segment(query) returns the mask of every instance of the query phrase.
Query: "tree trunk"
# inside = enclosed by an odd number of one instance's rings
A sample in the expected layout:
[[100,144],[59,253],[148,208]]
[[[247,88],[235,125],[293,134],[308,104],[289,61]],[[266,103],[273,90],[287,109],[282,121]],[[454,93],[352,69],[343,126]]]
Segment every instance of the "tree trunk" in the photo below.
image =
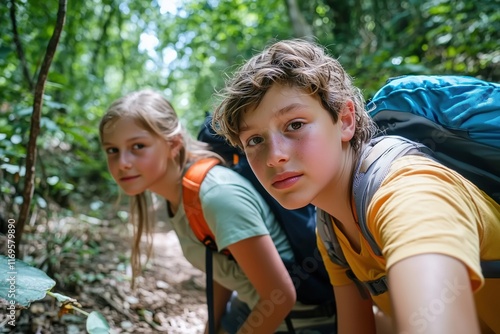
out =
[[358,22],[352,22],[355,11],[360,11],[360,8],[354,8],[350,5],[349,1],[337,0],[326,0],[325,3],[331,8],[332,12],[332,20],[334,24],[334,27],[332,32],[337,44],[348,43],[351,35],[352,37],[351,24],[356,25]]

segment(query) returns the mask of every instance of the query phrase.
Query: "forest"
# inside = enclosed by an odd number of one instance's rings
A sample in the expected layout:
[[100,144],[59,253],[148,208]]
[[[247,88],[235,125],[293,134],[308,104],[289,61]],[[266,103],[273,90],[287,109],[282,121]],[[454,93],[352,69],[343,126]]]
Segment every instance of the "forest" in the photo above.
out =
[[[18,256],[48,273],[62,289],[77,296],[84,284],[104,281],[105,271],[89,273],[77,266],[105,249],[104,235],[96,229],[100,226],[112,227],[115,221],[122,225],[127,219],[127,203],[109,174],[99,140],[98,125],[100,118],[113,100],[129,92],[148,87],[160,91],[170,100],[189,130],[195,135],[204,118],[216,105],[215,93],[223,87],[225,80],[239,65],[273,41],[292,38],[312,39],[325,46],[344,66],[368,99],[391,77],[409,74],[454,74],[471,76],[500,83],[500,1],[496,0],[313,0],[93,0],[83,1],[49,0],[45,1],[3,0],[0,8],[0,232],[5,234],[7,222],[15,220]],[[64,272],[63,261],[71,261],[70,270]],[[128,260],[126,255],[117,255],[125,267]]]

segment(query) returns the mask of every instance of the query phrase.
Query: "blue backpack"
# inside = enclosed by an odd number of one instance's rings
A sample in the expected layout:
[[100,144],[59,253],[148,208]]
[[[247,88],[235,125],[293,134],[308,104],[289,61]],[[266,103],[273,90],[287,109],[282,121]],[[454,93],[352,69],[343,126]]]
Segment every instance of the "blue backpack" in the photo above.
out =
[[[390,79],[374,96],[367,104],[367,110],[382,131],[380,136],[376,137],[364,148],[354,174],[353,187],[353,194],[358,220],[363,237],[367,240],[375,254],[381,256],[381,251],[366,225],[366,211],[371,199],[386,176],[393,160],[405,155],[412,154],[428,156],[457,171],[470,180],[500,204],[500,85],[465,76],[437,76],[411,75]],[[345,267],[349,267],[333,231],[330,216],[321,210],[318,210],[317,222],[319,235],[325,245],[331,261]],[[350,269],[346,273],[359,286],[364,287],[372,295],[382,294],[388,290],[386,276],[371,282],[359,282]],[[481,265],[484,276],[490,278],[500,278],[500,261],[483,261]]]

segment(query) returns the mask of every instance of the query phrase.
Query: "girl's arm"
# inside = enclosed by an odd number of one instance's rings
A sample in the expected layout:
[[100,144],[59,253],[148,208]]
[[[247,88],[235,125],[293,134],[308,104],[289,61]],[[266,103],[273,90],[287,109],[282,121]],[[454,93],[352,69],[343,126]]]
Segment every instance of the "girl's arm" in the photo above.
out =
[[[231,297],[232,291],[227,289],[218,283],[214,279],[213,284],[214,308],[214,324],[217,333],[220,328],[222,316],[224,315],[227,303]],[[204,333],[208,334],[208,321]]]
[[337,318],[338,334],[362,333],[367,334],[376,333],[374,316],[371,298],[363,299],[356,285],[354,283],[346,285],[338,286],[334,287],[334,291],[337,308]]
[[445,333],[480,333],[479,325],[468,273],[466,266],[460,261],[452,257],[439,254],[424,254],[410,257],[395,263],[389,270],[388,274],[392,306],[398,332],[438,334]]
[[243,271],[256,290],[260,297],[259,301],[252,311],[240,330],[241,333],[273,333],[282,322],[294,306],[296,299],[296,292],[290,277],[269,234],[245,239],[231,245],[228,248]]

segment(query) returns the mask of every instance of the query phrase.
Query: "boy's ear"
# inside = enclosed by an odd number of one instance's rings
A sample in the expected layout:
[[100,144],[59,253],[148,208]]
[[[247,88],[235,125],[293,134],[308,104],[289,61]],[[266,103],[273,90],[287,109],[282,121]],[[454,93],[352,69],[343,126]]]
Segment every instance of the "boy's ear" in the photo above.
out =
[[341,137],[342,141],[346,142],[351,140],[354,136],[356,124],[356,118],[355,107],[353,101],[348,100],[345,104],[339,116],[339,121],[341,121],[341,129],[342,133]]

